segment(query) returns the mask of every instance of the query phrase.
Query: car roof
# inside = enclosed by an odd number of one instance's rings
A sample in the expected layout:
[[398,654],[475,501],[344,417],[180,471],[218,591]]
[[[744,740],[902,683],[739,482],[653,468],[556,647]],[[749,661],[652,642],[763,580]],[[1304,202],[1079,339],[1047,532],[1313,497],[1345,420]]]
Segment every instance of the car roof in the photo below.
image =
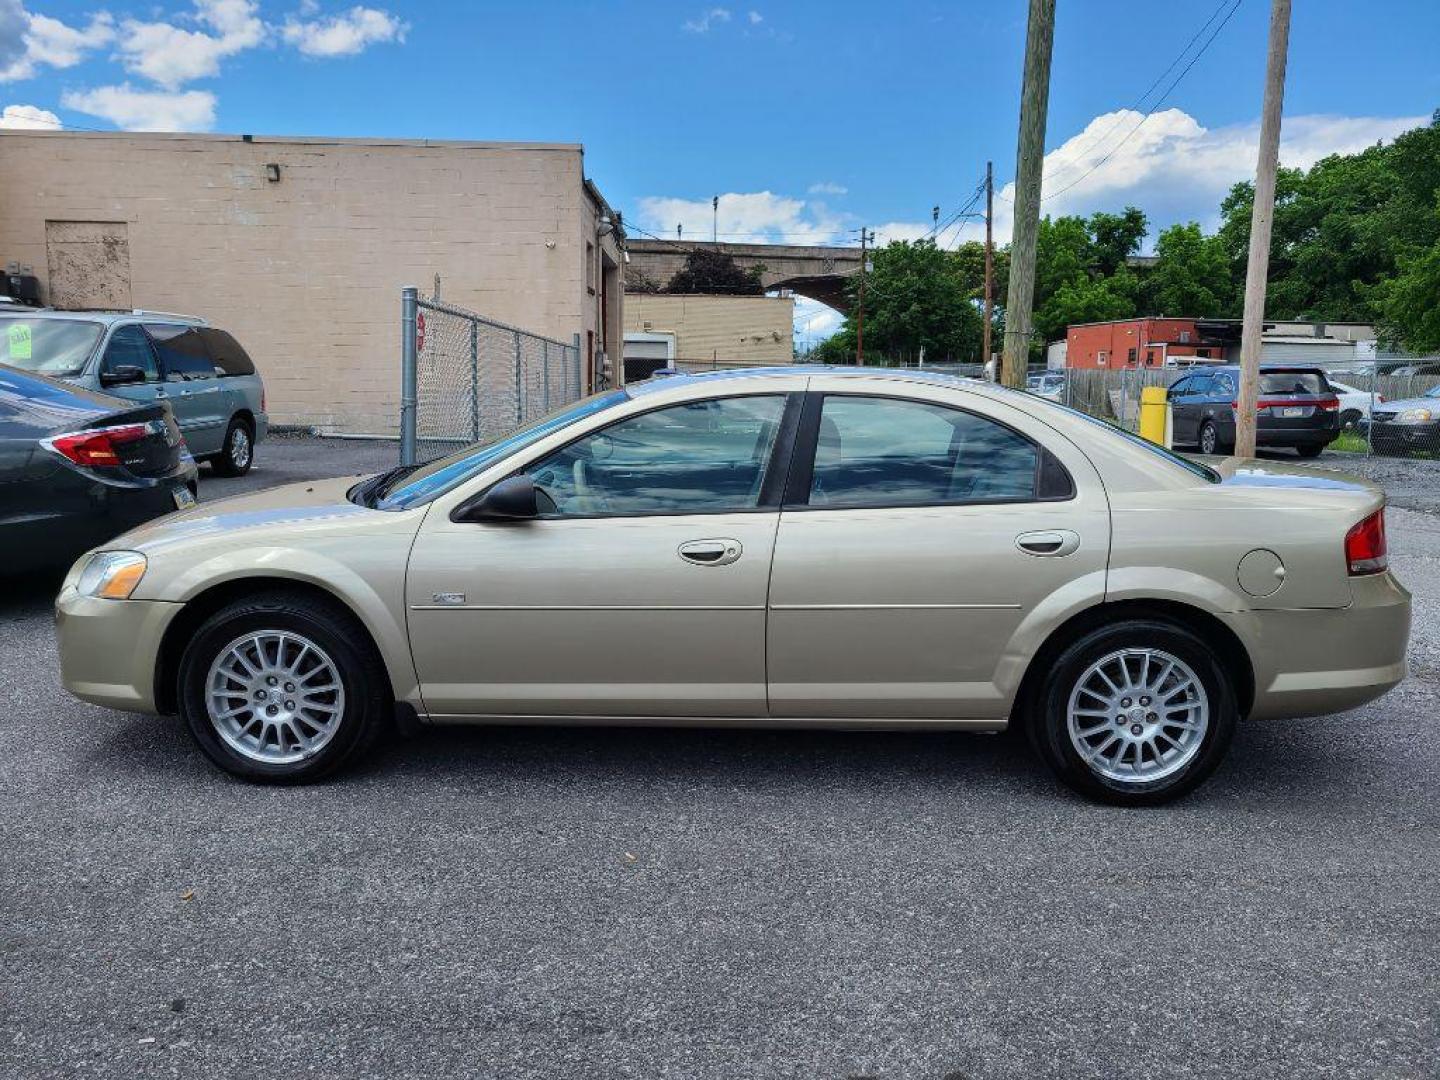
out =
[[977,379],[920,369],[865,367],[830,365],[794,364],[762,367],[727,369],[707,372],[664,375],[625,385],[632,397],[690,386],[702,387],[729,382],[744,382],[806,375],[906,382],[916,382],[969,389],[988,388],[993,385]]
[[0,317],[13,316],[61,321],[88,321],[110,325],[122,321],[170,322],[180,324],[207,325],[203,318],[184,314],[143,310],[62,310],[46,308],[33,308],[21,305],[9,306],[0,306]]

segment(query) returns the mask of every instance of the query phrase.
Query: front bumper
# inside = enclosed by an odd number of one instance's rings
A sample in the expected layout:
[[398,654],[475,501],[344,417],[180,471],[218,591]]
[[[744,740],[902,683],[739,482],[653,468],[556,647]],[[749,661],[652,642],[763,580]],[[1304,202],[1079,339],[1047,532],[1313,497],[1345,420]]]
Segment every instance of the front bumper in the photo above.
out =
[[1405,677],[1412,602],[1409,593],[1389,572],[1351,579],[1352,604],[1340,609],[1260,610],[1224,618],[1246,645],[1255,668],[1256,695],[1250,716],[1258,720],[1323,715],[1356,708],[1383,695]]
[[1392,422],[1374,421],[1363,428],[1375,449],[1429,450],[1434,451],[1440,450],[1440,421],[1404,424]]
[[112,708],[135,712],[156,712],[155,693],[156,666],[164,633],[183,604],[144,600],[108,600],[78,595],[73,586],[78,571],[72,570],[56,602],[56,620],[62,683],[66,690],[85,701]]

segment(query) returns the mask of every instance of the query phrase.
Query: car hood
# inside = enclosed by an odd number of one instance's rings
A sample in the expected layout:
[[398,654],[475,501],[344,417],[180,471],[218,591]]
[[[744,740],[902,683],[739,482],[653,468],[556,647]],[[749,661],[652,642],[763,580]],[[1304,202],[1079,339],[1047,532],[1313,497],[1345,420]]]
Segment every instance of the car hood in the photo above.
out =
[[295,483],[252,494],[240,495],[198,505],[192,509],[167,515],[130,531],[107,546],[154,552],[177,544],[250,530],[276,528],[299,528],[353,524],[361,519],[370,520],[382,512],[354,504],[346,498],[346,492],[358,482],[358,477],[351,476],[324,480]]
[[1440,398],[1423,396],[1406,399],[1386,399],[1385,401],[1376,403],[1376,411],[1402,411],[1408,409],[1422,408],[1430,410],[1433,414],[1440,414]]

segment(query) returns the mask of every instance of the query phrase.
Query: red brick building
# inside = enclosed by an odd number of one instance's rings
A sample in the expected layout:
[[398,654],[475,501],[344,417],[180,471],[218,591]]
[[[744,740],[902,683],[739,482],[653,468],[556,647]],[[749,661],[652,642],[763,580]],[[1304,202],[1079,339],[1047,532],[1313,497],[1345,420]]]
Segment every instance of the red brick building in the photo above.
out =
[[1066,367],[1080,369],[1162,367],[1168,358],[1185,357],[1184,364],[1208,360],[1218,363],[1226,359],[1226,349],[1239,341],[1239,323],[1233,321],[1159,317],[1073,325],[1067,329]]

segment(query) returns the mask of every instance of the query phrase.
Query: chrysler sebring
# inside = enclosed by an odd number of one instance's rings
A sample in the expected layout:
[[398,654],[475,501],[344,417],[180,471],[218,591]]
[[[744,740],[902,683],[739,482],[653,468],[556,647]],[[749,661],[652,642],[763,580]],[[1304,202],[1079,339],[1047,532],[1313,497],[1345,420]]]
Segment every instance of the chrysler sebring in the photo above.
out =
[[426,464],[367,478],[304,483],[204,505],[137,529],[79,560],[56,601],[64,685],[84,700],[131,711],[179,714],[215,764],[251,781],[313,780],[359,757],[399,714],[430,723],[564,723],[1000,730],[1019,726],[1061,780],[1093,799],[1153,804],[1189,791],[1217,767],[1239,723],[1352,709],[1387,691],[1404,675],[1411,600],[1387,567],[1383,493],[1361,480],[1269,462],[1185,459],[1050,401],[980,383],[908,372],[796,368],[661,378],[589,398],[508,435]]

